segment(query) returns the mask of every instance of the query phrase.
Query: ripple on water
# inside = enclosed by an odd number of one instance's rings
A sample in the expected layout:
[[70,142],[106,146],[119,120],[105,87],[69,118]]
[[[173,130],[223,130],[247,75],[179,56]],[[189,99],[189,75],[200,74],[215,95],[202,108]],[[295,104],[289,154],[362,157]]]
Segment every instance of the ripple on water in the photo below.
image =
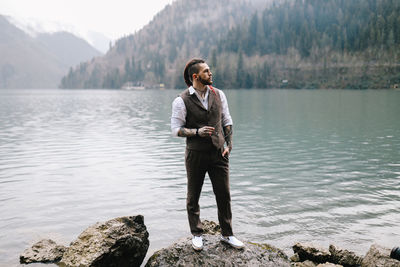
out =
[[[169,126],[171,102],[179,92],[175,90],[135,92],[109,91],[7,91],[0,91],[0,213],[0,254],[5,255],[0,264],[17,265],[18,254],[35,239],[51,236],[68,243],[90,224],[117,216],[143,214],[150,233],[150,252],[167,245],[189,232],[186,215],[186,176],[184,162],[184,140],[171,137]],[[400,95],[389,91],[363,92],[363,99],[372,103],[366,107],[360,100],[360,92],[332,91],[327,95],[325,91],[284,91],[283,90],[226,91],[234,121],[234,147],[231,158],[231,188],[234,230],[237,235],[246,239],[273,244],[288,251],[295,241],[311,241],[326,246],[332,241],[343,247],[363,254],[375,240],[390,247],[397,244],[400,234],[399,218],[400,188],[400,130],[398,120]],[[217,212],[211,184],[207,177],[200,200],[202,218],[217,220]],[[254,108],[246,109],[249,100]],[[386,101],[387,105],[374,105]],[[362,124],[366,117],[369,124]]]

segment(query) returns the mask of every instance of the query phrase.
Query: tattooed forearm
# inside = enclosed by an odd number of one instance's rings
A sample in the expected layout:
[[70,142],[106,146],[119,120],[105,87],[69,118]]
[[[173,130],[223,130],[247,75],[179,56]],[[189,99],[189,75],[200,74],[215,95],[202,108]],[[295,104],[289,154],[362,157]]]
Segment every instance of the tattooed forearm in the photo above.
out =
[[230,125],[223,127],[224,134],[225,140],[225,141],[230,150],[232,150],[233,144],[232,142],[233,138],[233,132],[232,125]]
[[190,129],[183,127],[181,127],[178,132],[178,136],[183,137],[189,137],[196,136],[196,129]]

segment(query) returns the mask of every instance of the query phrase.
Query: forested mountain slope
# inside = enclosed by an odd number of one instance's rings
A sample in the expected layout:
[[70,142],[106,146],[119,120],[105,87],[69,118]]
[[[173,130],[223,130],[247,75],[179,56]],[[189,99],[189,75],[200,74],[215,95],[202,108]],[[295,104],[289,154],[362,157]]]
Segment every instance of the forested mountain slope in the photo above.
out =
[[299,0],[277,1],[273,3],[260,1],[208,0],[199,3],[188,0],[178,0],[154,17],[153,21],[137,33],[121,39],[116,44],[104,57],[81,65],[72,71],[62,80],[61,87],[66,88],[119,88],[127,81],[153,86],[164,83],[167,88],[184,87],[181,74],[185,62],[192,56],[206,57],[213,69],[215,86],[223,88],[278,88],[282,87],[299,88],[388,88],[400,83],[399,71],[400,43],[400,2],[396,0]]
[[[248,23],[230,30],[226,38],[219,42],[216,54],[218,59],[231,58],[230,63],[224,62],[218,65],[220,83],[227,87],[256,87],[263,88],[280,87],[303,88],[388,88],[400,83],[399,71],[400,47],[400,2],[395,0],[328,0],[324,1],[314,0],[293,0],[253,14]],[[235,76],[230,74],[232,65],[237,65]]]
[[177,0],[156,15],[151,22],[138,32],[120,39],[104,57],[96,59],[94,61],[82,63],[79,67],[70,70],[69,74],[62,80],[61,88],[120,88],[124,82],[131,81],[135,83],[143,83],[149,86],[156,86],[163,82],[166,87],[183,87],[184,83],[181,78],[182,67],[188,59],[193,56],[208,57],[212,48],[216,46],[219,40],[225,37],[228,31],[249,18],[260,6],[264,7],[271,1],[239,0],[205,0],[200,2],[189,0]]

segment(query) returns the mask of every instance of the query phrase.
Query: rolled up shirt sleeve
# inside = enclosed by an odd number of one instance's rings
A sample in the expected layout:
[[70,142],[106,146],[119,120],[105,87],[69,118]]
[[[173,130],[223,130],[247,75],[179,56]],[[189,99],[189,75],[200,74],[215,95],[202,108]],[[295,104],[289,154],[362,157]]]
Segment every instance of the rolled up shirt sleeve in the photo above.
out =
[[185,105],[183,99],[180,97],[178,97],[173,101],[172,105],[171,126],[171,131],[173,136],[177,137],[178,135],[179,129],[186,124],[186,113],[187,113]]
[[221,100],[222,108],[222,115],[221,122],[223,127],[230,125],[233,125],[233,121],[229,111],[228,102],[226,97],[222,90],[219,90]]

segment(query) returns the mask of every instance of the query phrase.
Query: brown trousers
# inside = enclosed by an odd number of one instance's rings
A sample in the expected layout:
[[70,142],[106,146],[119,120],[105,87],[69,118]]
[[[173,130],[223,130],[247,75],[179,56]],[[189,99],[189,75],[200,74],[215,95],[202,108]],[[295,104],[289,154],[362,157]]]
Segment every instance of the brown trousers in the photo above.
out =
[[186,149],[185,156],[185,162],[187,174],[187,209],[190,228],[192,234],[198,236],[204,232],[200,218],[200,211],[199,200],[206,172],[208,172],[216,199],[218,210],[218,217],[221,228],[222,235],[227,236],[233,235],[232,230],[232,222],[231,203],[229,183],[229,159],[222,156],[222,151],[220,150],[214,149],[210,151],[198,151]]

